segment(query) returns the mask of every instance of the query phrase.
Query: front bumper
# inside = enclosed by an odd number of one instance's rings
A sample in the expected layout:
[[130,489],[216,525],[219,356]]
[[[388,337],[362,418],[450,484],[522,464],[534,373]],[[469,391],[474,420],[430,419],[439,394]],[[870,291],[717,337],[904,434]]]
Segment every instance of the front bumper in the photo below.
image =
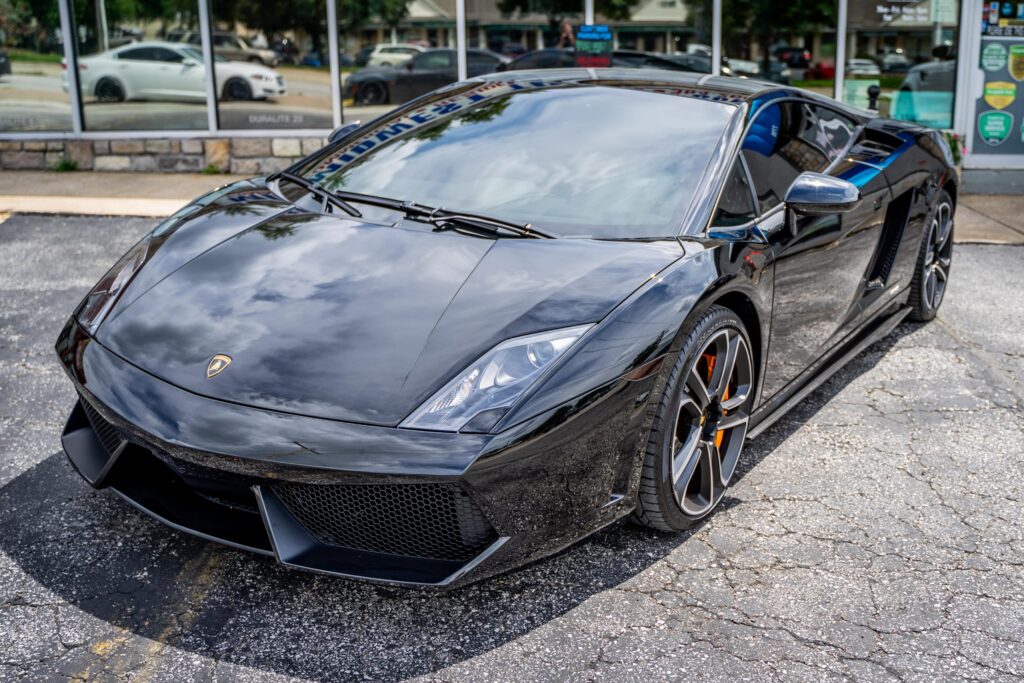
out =
[[488,576],[554,552],[630,512],[638,474],[636,445],[643,411],[636,398],[650,391],[646,381],[618,383],[497,435],[452,434],[354,424],[252,408],[201,397],[160,380],[111,353],[70,321],[58,340],[57,351],[80,396],[61,438],[70,461],[95,488],[109,487],[134,506],[173,527],[215,541],[275,557],[281,564],[341,576],[393,584],[448,588]]

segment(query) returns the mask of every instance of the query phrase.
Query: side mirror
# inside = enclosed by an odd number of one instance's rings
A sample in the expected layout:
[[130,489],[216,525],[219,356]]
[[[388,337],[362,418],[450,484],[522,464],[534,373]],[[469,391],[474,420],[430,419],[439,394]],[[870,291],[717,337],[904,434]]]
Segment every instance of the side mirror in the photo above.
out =
[[784,200],[787,206],[798,214],[814,216],[848,212],[857,208],[862,200],[859,189],[848,181],[823,174],[804,171],[793,183],[788,190]]
[[362,125],[358,120],[338,127],[332,131],[328,138],[328,143],[332,143],[341,138],[344,137],[358,129]]
[[195,59],[187,58],[182,61],[182,65],[187,68],[197,67],[199,64]]

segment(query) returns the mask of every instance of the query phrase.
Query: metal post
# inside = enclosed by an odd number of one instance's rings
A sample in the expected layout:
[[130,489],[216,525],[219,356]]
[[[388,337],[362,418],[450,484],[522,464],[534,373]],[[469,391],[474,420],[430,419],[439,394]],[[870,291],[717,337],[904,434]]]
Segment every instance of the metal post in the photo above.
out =
[[464,80],[468,77],[467,64],[467,47],[466,24],[466,0],[456,0],[456,41],[457,63],[457,75],[459,80]]
[[198,9],[200,30],[201,46],[205,67],[205,80],[207,100],[207,108],[208,128],[211,133],[216,132],[219,128],[217,101],[214,55],[212,40],[210,14],[208,0],[198,0]]
[[722,0],[713,0],[712,5],[712,40],[711,73],[716,76],[721,75],[722,47]]
[[595,24],[594,0],[584,0],[584,23],[590,25]]
[[332,114],[333,124],[335,128],[343,124],[343,115],[341,97],[340,66],[339,59],[338,22],[336,0],[327,0],[328,43],[329,55],[329,68],[331,83]]
[[72,21],[73,14],[70,4],[72,0],[58,0],[58,6],[65,60],[67,67],[68,90],[71,109],[72,129],[73,133],[81,133],[83,129],[83,116],[79,78],[75,33]]
[[836,100],[842,101],[844,93],[846,58],[846,44],[848,0],[838,0],[838,17],[835,58],[835,86],[834,96]]
[[109,31],[106,17],[105,0],[95,0],[95,9],[97,40],[97,53],[106,52],[109,48]]

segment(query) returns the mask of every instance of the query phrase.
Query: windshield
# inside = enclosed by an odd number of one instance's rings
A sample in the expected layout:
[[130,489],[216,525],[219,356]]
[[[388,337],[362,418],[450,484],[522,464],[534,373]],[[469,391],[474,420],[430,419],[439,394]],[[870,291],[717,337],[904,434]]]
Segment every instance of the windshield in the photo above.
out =
[[728,104],[625,87],[533,84],[488,81],[442,94],[374,123],[306,165],[300,172],[330,191],[349,191],[486,214],[523,223],[562,236],[626,238],[674,235],[735,107]]

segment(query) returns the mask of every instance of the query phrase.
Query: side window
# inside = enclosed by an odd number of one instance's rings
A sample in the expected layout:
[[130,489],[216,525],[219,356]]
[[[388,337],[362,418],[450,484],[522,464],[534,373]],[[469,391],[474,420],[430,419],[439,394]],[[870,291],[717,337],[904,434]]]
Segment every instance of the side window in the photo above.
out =
[[420,70],[446,69],[452,65],[452,54],[448,51],[434,51],[423,53],[414,58],[414,70]]
[[830,109],[815,106],[811,108],[814,114],[815,126],[807,132],[813,136],[814,141],[824,150],[830,162],[838,158],[852,138],[857,125],[853,120]]
[[712,225],[722,227],[736,226],[751,221],[756,217],[751,190],[749,186],[741,159],[737,159],[734,163],[732,169],[723,189]]
[[790,185],[804,171],[822,172],[829,164],[829,159],[821,148],[807,139],[805,132],[809,126],[810,111],[806,105],[798,102],[785,102],[766,105],[759,111],[744,140],[741,153],[749,168],[759,203],[758,210],[763,214],[781,203]]
[[177,63],[183,62],[183,56],[174,51],[163,48],[153,48],[154,58],[158,61]]
[[467,56],[467,69],[470,75],[480,75],[493,72],[498,64],[498,60],[486,54],[469,52]]
[[123,60],[146,61],[154,61],[154,50],[150,48],[134,48],[118,53],[117,58]]

